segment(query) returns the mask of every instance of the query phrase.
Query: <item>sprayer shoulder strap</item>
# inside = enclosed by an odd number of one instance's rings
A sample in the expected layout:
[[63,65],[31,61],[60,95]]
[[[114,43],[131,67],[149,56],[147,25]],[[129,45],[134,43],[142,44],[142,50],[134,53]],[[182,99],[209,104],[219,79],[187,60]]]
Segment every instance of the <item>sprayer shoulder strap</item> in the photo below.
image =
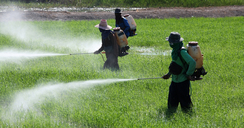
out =
[[183,64],[184,67],[188,66],[187,65],[186,61],[184,59],[181,54],[181,50],[186,50],[186,48],[185,47],[181,47],[181,49],[179,49],[178,54],[178,55],[180,59]]
[[112,38],[113,44],[118,44],[117,41],[117,37],[115,36],[115,32],[113,31],[111,31]]
[[110,41],[111,39],[111,37],[115,37],[114,33],[115,35],[114,31],[110,31],[110,35],[108,37]]
[[122,19],[124,26],[126,26],[125,21],[126,18],[122,17]]

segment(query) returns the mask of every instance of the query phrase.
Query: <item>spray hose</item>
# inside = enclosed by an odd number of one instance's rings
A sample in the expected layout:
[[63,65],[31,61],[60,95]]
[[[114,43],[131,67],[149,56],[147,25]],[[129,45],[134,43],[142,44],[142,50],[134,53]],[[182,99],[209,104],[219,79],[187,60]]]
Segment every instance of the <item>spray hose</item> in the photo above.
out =
[[[89,54],[95,54],[93,53],[72,53],[68,55],[76,55]],[[105,60],[102,54],[106,53],[104,52],[100,53],[99,53],[102,57],[102,58],[105,63]]]
[[105,60],[101,52],[100,55],[101,55],[104,62],[105,62]]

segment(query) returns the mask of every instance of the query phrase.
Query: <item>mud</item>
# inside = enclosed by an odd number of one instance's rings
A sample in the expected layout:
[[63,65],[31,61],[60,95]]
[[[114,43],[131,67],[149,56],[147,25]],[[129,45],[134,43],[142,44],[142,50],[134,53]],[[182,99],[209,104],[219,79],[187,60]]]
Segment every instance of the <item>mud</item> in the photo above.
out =
[[[172,8],[152,8],[136,9],[127,11],[125,10],[121,13],[124,14],[132,14],[135,19],[150,18],[172,18],[199,17],[229,17],[244,16],[244,6],[222,6],[220,7],[209,7],[187,8],[180,7]],[[40,11],[34,10],[36,11],[12,11],[0,12],[0,21],[13,20],[39,21],[52,20],[59,20],[63,21],[74,20],[90,20],[109,19],[113,19],[114,15],[113,11],[98,11],[94,12],[90,11],[82,12],[58,11]]]

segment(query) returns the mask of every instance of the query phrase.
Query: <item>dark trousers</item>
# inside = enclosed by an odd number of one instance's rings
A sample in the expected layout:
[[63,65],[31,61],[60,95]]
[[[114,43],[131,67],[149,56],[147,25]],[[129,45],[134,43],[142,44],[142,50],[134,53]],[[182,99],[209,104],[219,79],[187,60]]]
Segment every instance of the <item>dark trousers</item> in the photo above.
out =
[[105,62],[103,67],[104,69],[109,68],[114,70],[118,70],[119,68],[118,61],[118,57],[116,56],[112,53],[106,53],[106,56],[107,60]]
[[190,81],[188,80],[185,81],[180,83],[176,83],[172,81],[170,87],[169,87],[168,104],[168,108],[171,112],[175,112],[177,108],[179,103],[180,103],[181,107],[184,112],[186,112],[190,111],[193,105],[192,106],[192,102],[189,94]]

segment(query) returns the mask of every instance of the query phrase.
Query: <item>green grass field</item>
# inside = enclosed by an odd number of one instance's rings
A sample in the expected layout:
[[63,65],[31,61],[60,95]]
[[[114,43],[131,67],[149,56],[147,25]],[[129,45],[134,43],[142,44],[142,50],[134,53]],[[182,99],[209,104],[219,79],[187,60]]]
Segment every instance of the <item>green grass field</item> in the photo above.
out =
[[[244,24],[243,26],[244,17],[227,17],[225,18],[198,18],[144,19],[136,19],[137,27],[137,36],[128,38],[130,48],[128,55],[119,59],[120,71],[103,70],[102,67],[104,62],[101,55],[88,54],[80,55],[59,55],[61,56],[26,57],[26,55],[32,55],[38,51],[38,53],[55,53],[64,54],[84,52],[91,52],[101,45],[100,38],[100,32],[94,27],[100,20],[92,21],[39,21],[31,22],[27,21],[5,22],[0,22],[0,80],[1,84],[0,89],[0,127],[120,127],[200,127],[218,127],[225,128],[234,127],[239,128],[244,126],[244,100],[243,96],[244,92],[244,74],[243,70],[244,60],[244,47],[243,42]],[[190,116],[181,112],[180,106],[175,114],[169,120],[165,116],[165,112],[167,105],[168,90],[171,80],[156,79],[140,80],[132,80],[140,78],[160,77],[166,73],[171,60],[170,55],[142,55],[137,53],[154,49],[159,52],[171,50],[168,43],[165,39],[173,31],[179,32],[184,39],[184,46],[190,41],[198,41],[204,56],[204,67],[208,73],[202,81],[196,81],[191,83],[192,87],[193,115]],[[17,55],[24,52],[26,53],[24,57],[11,58],[14,56],[6,57],[10,54]],[[108,24],[114,27],[115,21],[109,18]],[[130,79],[129,81],[123,79]]]

